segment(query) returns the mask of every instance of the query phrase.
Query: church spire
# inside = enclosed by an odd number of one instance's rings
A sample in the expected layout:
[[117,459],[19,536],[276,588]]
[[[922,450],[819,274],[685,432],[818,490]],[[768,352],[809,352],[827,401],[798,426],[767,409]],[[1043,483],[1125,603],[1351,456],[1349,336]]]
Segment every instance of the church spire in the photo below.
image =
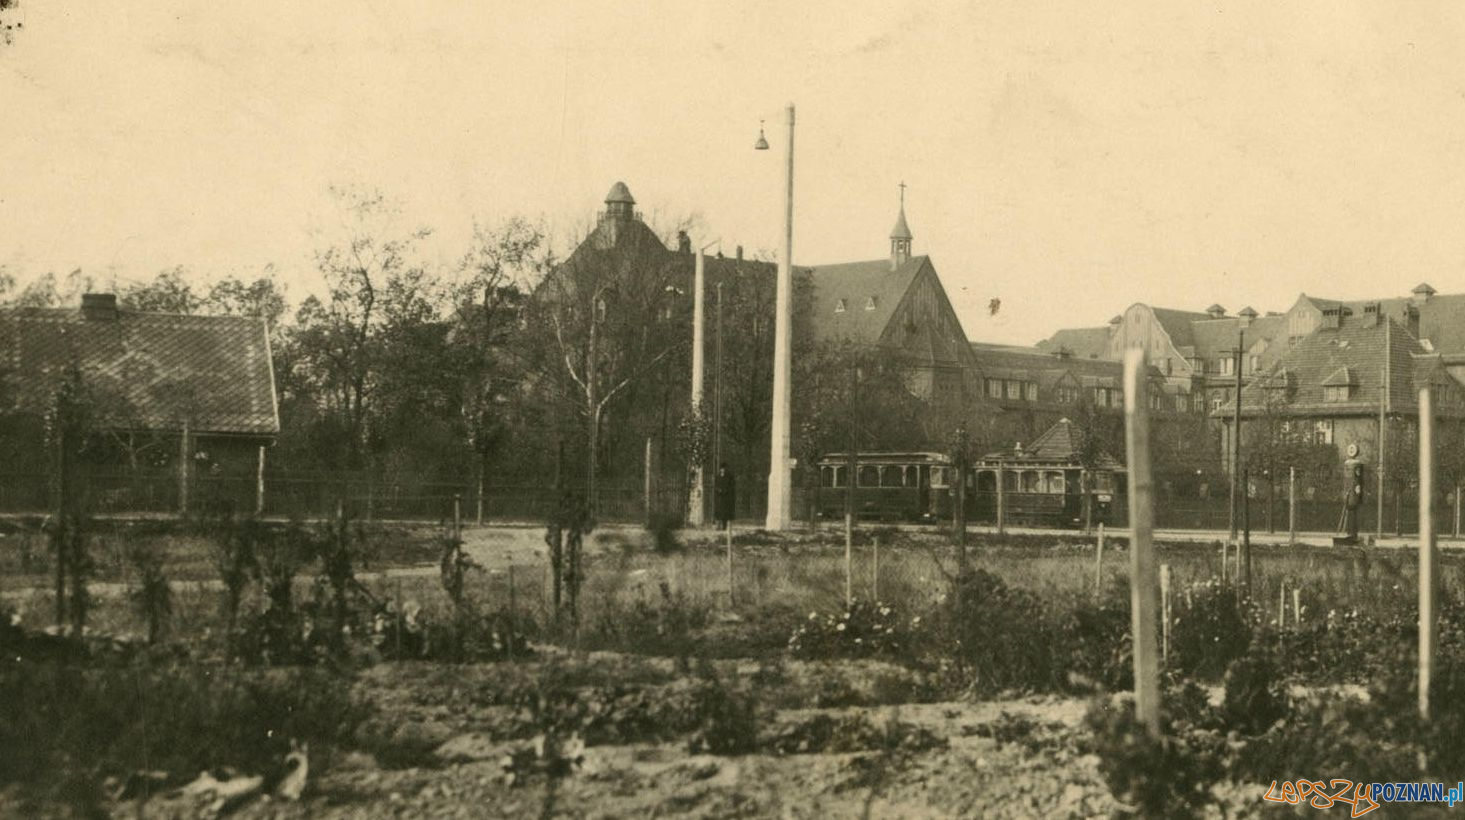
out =
[[890,235],[891,261],[891,267],[894,271],[911,258],[911,251],[912,235],[907,223],[904,208],[904,196],[906,185],[903,181],[899,184],[900,192],[900,208],[897,221]]

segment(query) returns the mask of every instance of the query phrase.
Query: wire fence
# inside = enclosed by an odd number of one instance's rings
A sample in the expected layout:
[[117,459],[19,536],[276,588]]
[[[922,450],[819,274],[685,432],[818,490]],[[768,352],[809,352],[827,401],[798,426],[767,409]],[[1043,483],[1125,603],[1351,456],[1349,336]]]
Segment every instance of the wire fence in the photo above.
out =
[[[92,512],[99,515],[175,515],[187,510],[231,509],[241,513],[259,511],[270,517],[311,519],[332,516],[340,503],[354,519],[450,522],[456,500],[462,520],[469,522],[547,521],[560,502],[552,484],[489,483],[480,490],[475,483],[360,474],[269,471],[263,477],[204,474],[190,477],[186,490],[176,471],[89,471],[84,482]],[[1340,532],[1342,527],[1343,502],[1311,487],[1298,487],[1294,510],[1285,484],[1274,488],[1262,483],[1236,499],[1235,526],[1256,532],[1287,533],[1294,517],[1299,532]],[[1079,496],[1007,491],[1000,500],[995,492],[971,490],[968,500],[969,524],[995,526],[999,506],[1003,507],[1004,525],[1067,529],[1082,526],[1085,518]],[[645,484],[608,481],[598,488],[595,510],[597,520],[609,522],[646,522],[655,512],[681,517],[687,508],[688,487],[656,485],[648,496]],[[1229,493],[1170,492],[1157,488],[1154,525],[1162,529],[1227,531],[1234,520]],[[1358,511],[1360,532],[1407,536],[1418,532],[1418,497],[1415,488],[1386,489],[1381,506],[1372,485]],[[54,508],[53,482],[48,474],[0,472],[0,514],[45,514]],[[766,516],[766,478],[761,476],[739,481],[734,520],[755,523]],[[1094,495],[1090,521],[1120,528],[1127,526],[1128,509],[1125,495]],[[1461,525],[1455,488],[1443,487],[1434,505],[1435,532],[1454,535]],[[811,492],[804,485],[792,487],[794,520],[809,521]],[[706,494],[707,516],[712,519],[713,498]]]

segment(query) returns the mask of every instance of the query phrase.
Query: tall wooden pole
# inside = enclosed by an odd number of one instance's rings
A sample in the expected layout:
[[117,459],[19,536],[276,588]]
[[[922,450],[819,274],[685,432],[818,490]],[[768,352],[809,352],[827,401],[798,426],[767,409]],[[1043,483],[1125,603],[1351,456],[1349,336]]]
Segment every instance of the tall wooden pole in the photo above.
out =
[[1244,592],[1249,597],[1251,593],[1252,565],[1252,554],[1250,540],[1251,521],[1250,516],[1250,494],[1249,469],[1245,469],[1242,475],[1243,479],[1242,490],[1243,528],[1241,544],[1237,556],[1238,572]]
[[791,469],[790,460],[792,307],[792,266],[794,151],[795,107],[790,103],[787,108],[788,138],[784,249],[779,262],[776,295],[776,315],[771,434],[771,453],[765,528],[770,531],[785,531],[791,525]]
[[1144,350],[1130,349],[1125,353],[1124,366],[1125,412],[1131,534],[1130,546],[1133,650],[1136,708],[1137,718],[1156,736],[1160,731],[1156,596],[1157,576],[1152,539],[1153,528],[1152,483],[1149,444],[1149,425]]
[[1098,529],[1096,547],[1095,572],[1095,580],[1094,585],[1096,602],[1102,602],[1103,560],[1105,535],[1103,522],[1099,522]]
[[729,608],[734,607],[735,595],[733,553],[733,539],[730,521],[724,531],[725,536],[726,558],[726,572],[728,591]]
[[[1242,362],[1244,342],[1244,327],[1238,327],[1238,344],[1235,356],[1235,404],[1231,434],[1232,441],[1231,466],[1230,540],[1236,541],[1238,532],[1237,517],[1237,495],[1239,475],[1241,440],[1242,376]],[[1238,323],[1245,320],[1238,318]]]
[[1383,537],[1387,420],[1387,402],[1389,391],[1389,375],[1390,335],[1386,326],[1385,331],[1385,348],[1379,404],[1378,429],[1378,446],[1376,474],[1376,539],[1381,542]]
[[1297,511],[1296,488],[1296,472],[1295,467],[1289,467],[1288,492],[1289,528],[1289,546],[1295,546],[1297,542]]
[[1438,555],[1436,547],[1433,516],[1433,501],[1435,476],[1434,455],[1434,419],[1431,387],[1427,384],[1419,389],[1419,604],[1419,665],[1418,692],[1420,716],[1427,721],[1430,717],[1430,694],[1437,635]]

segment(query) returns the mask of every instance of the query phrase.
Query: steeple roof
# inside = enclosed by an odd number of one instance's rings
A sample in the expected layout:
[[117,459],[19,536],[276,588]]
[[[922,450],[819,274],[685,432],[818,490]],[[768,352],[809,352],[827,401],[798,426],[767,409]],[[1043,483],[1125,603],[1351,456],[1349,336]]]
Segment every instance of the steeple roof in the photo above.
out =
[[909,240],[913,238],[912,234],[907,224],[905,213],[902,204],[897,221],[890,235],[890,239],[902,239]]

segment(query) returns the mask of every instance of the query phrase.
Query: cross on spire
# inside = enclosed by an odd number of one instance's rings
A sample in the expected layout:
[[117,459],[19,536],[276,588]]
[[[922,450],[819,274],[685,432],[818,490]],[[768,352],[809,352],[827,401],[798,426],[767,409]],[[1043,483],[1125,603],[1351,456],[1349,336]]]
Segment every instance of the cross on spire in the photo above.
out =
[[902,180],[899,184],[900,192],[900,204],[903,211],[904,198],[905,190],[907,186]]

